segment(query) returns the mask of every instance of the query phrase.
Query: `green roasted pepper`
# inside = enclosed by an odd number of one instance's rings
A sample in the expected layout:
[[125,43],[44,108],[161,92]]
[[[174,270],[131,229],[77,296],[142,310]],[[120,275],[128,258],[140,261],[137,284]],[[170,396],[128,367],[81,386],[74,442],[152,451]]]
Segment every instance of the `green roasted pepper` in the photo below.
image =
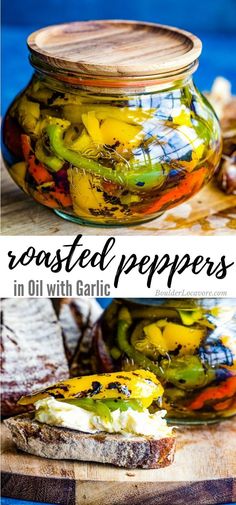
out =
[[204,387],[215,379],[215,372],[212,368],[206,369],[203,365],[198,357],[194,355],[192,356],[188,355],[186,356],[178,357],[171,359],[171,361],[164,359],[161,362],[161,367],[163,368],[164,372],[165,381],[173,384],[179,388],[185,390],[189,390]]
[[[131,335],[131,337],[130,341],[133,347],[138,351],[142,353],[146,356],[150,358],[155,360],[158,356],[159,352],[152,340],[149,339],[145,334],[143,330],[150,322],[150,321],[144,319],[136,325]],[[159,329],[159,330],[161,334],[161,330]]]
[[148,370],[152,372],[159,378],[163,378],[163,371],[159,366],[155,364],[148,358],[134,348],[129,342],[128,331],[131,325],[132,321],[129,311],[126,307],[122,307],[120,311],[118,316],[117,335],[117,340],[118,346],[130,359],[134,361],[134,363],[140,366],[144,369]]
[[76,406],[94,413],[94,414],[99,416],[103,419],[108,422],[112,422],[112,419],[109,407],[102,401],[89,399],[90,398],[86,398],[84,399],[80,399],[68,400],[64,403],[67,403],[72,404]]
[[40,138],[36,143],[35,148],[35,155],[37,159],[51,169],[51,171],[56,172],[60,170],[64,164],[64,161],[53,155],[49,155],[46,151],[44,147],[43,142]]
[[181,310],[179,309],[178,311],[181,318],[183,324],[187,326],[190,326],[194,324],[199,321],[202,317],[203,316],[202,311],[201,309],[189,310]]
[[139,411],[143,411],[143,407],[142,403],[137,400],[103,400],[102,403],[108,407],[110,411],[114,411],[118,409],[121,411],[127,411],[130,407],[132,410]]
[[111,412],[119,409],[122,412],[126,411],[130,408],[136,411],[143,411],[144,407],[143,407],[142,403],[137,400],[114,400],[110,399],[106,400],[95,400],[88,398],[82,399],[76,399],[64,401],[66,403],[68,403],[84,409],[97,415],[109,422],[112,422]]
[[160,163],[157,164],[147,172],[146,168],[140,166],[137,172],[133,171],[117,171],[102,165],[98,162],[92,159],[87,158],[79,153],[71,150],[66,147],[63,141],[63,128],[57,125],[50,125],[45,129],[49,138],[51,150],[59,158],[70,163],[74,166],[80,169],[110,181],[116,184],[129,187],[130,189],[141,190],[141,191],[155,187],[159,187],[165,181],[165,177],[163,169]]

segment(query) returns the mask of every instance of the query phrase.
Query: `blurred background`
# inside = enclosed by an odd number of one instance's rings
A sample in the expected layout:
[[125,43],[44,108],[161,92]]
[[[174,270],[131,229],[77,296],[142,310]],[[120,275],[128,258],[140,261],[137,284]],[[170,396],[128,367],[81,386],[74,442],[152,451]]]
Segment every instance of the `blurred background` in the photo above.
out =
[[47,25],[78,20],[119,18],[157,22],[176,26],[193,32],[203,40],[203,51],[200,62],[200,66],[195,76],[195,80],[200,90],[209,90],[215,77],[220,75],[230,80],[232,84],[233,92],[236,93],[236,0],[144,0],[122,0],[116,1],[98,0],[2,0],[2,113],[4,113],[12,99],[27,84],[32,72],[28,60],[28,53],[26,45],[26,37],[33,31]]

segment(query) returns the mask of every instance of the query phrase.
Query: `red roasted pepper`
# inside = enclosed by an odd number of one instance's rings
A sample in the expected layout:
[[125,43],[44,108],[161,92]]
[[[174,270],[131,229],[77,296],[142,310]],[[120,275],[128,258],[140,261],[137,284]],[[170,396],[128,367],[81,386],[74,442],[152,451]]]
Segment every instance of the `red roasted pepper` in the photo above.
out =
[[69,194],[66,194],[61,190],[55,187],[53,189],[46,191],[48,190],[34,190],[30,189],[30,192],[35,200],[44,205],[51,208],[59,208],[70,207],[72,204],[71,198]]
[[22,159],[22,154],[21,135],[22,131],[23,131],[17,122],[17,121],[12,118],[8,115],[7,115],[4,122],[3,131],[3,138],[4,142],[11,153],[17,158]]
[[28,135],[22,134],[21,137],[22,149],[25,160],[28,164],[28,171],[38,185],[43,184],[49,182],[53,182],[53,177],[43,164],[36,159],[35,155],[32,150],[31,147],[30,137]]
[[[198,191],[201,187],[203,183],[208,170],[207,168],[203,167],[196,171],[197,172],[188,173],[183,180],[183,181],[178,184],[178,186],[172,188],[168,191],[153,204],[145,210],[145,214],[151,214],[158,211],[162,209],[165,204],[171,204],[167,207],[170,208],[177,204],[182,198],[186,199],[187,196],[190,196]],[[170,203],[173,202],[173,204]]]
[[[212,405],[216,410],[220,410],[216,407],[223,404],[227,400],[233,397],[236,393],[236,377],[234,376],[224,381],[221,385],[215,386],[211,386],[207,388],[198,395],[188,406],[191,410],[198,410],[204,407],[206,402],[216,402]],[[216,401],[219,400],[219,402]]]

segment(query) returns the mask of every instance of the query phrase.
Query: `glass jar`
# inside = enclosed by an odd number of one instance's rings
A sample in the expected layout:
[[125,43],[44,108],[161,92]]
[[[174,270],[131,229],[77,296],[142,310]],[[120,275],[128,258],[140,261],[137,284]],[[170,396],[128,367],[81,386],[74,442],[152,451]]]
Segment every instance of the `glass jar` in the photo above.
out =
[[113,301],[105,311],[94,329],[95,368],[105,371],[144,368],[155,373],[164,386],[164,395],[162,407],[167,410],[167,418],[173,423],[211,423],[231,416],[236,413],[236,299],[137,299],[131,300],[119,299]]
[[[130,225],[147,221],[161,215],[164,211],[182,203],[199,191],[213,176],[221,157],[221,139],[218,121],[210,105],[197,89],[192,80],[192,74],[196,68],[202,45],[198,39],[184,31],[152,24],[108,21],[98,21],[49,27],[34,33],[28,39],[32,65],[35,69],[34,76],[24,91],[14,100],[5,117],[3,129],[4,148],[3,155],[10,174],[17,184],[36,201],[52,209],[63,218],[83,224],[106,226]],[[129,48],[124,52],[125,42]],[[163,48],[158,51],[157,43]],[[108,38],[107,29],[112,36]],[[88,36],[85,42],[84,33]]]

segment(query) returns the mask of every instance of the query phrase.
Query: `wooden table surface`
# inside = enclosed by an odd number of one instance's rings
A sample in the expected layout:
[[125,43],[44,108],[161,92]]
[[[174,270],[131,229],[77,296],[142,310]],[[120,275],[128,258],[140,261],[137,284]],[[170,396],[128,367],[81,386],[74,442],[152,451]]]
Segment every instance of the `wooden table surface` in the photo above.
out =
[[4,425],[2,431],[2,494],[7,497],[66,505],[139,505],[178,505],[188,504],[195,505],[210,505],[236,501],[236,418],[217,424],[198,427],[178,427],[177,432],[177,449],[174,463],[166,468],[155,470],[134,470],[120,469],[107,465],[44,459],[18,451],[12,441],[10,433]]
[[19,189],[10,177],[4,167],[2,173],[2,235],[76,235],[80,233],[88,235],[135,235],[139,234],[150,235],[231,235],[236,233],[236,196],[227,196],[216,187],[213,181],[195,196],[187,202],[165,213],[157,219],[141,225],[128,227],[112,228],[87,227],[75,224],[58,217],[52,210],[42,206],[31,199]]

